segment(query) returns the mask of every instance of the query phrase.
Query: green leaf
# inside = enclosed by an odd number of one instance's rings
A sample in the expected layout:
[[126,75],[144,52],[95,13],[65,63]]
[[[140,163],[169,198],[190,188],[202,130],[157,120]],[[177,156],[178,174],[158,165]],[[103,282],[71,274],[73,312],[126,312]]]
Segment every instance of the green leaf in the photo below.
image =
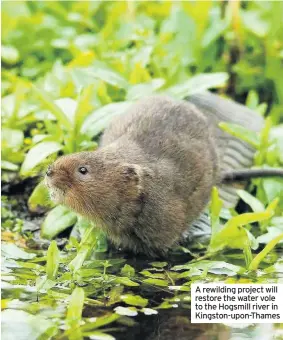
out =
[[172,303],[171,303],[168,301],[164,301],[157,307],[155,308],[160,309],[171,309],[175,306],[176,308],[176,304]]
[[[30,262],[26,262],[18,260],[16,262],[20,267],[29,269],[33,269],[40,272],[45,272],[45,270],[44,266],[34,263]],[[39,258],[34,259],[36,260]],[[10,261],[9,262],[10,264]]]
[[67,97],[63,97],[63,98],[56,99],[54,102],[58,107],[61,110],[71,123],[72,127],[74,127],[75,118],[75,114],[77,107],[78,104],[77,101],[71,98]]
[[243,23],[244,26],[253,33],[257,35],[258,37],[263,38],[265,37],[269,29],[269,23],[261,17],[260,13],[257,11],[242,11],[241,14],[241,19]]
[[261,149],[266,149],[266,148],[269,144],[269,136],[272,126],[273,123],[272,122],[271,117],[267,117],[265,121],[264,127],[262,129],[260,133],[260,139]]
[[138,314],[135,307],[126,307],[118,306],[114,308],[114,311],[118,314],[124,316],[136,316]]
[[94,77],[87,72],[87,68],[75,67],[71,69],[71,74],[73,81],[73,82],[78,91],[81,91],[82,88],[89,86],[93,84],[97,84],[98,82],[98,80],[94,79]]
[[262,116],[264,117],[267,112],[268,106],[268,104],[264,102],[265,103],[261,103],[256,109],[256,113],[257,112]]
[[147,46],[149,45],[145,46],[144,46],[136,50],[135,51],[132,61],[133,64],[140,64],[142,67],[146,67],[150,62],[150,57],[152,53],[153,49],[153,46]]
[[246,102],[246,106],[250,108],[251,109],[255,110],[258,107],[259,103],[259,97],[256,91],[252,90],[250,90],[247,97]]
[[211,223],[212,235],[213,235],[219,231],[221,227],[220,222],[220,214],[223,203],[221,199],[219,197],[218,191],[216,187],[213,187],[212,189],[211,198],[210,211]]
[[11,171],[17,171],[19,168],[19,166],[8,161],[2,160],[1,161],[1,169]]
[[215,73],[199,74],[191,78],[187,81],[181,84],[171,87],[166,90],[169,94],[177,98],[182,99],[188,96],[196,93],[201,92],[207,89],[223,87],[228,79],[228,74],[224,72]]
[[143,279],[143,283],[145,283],[149,284],[163,287],[167,287],[168,285],[168,281],[159,279],[149,278],[144,280]]
[[49,279],[48,279],[46,275],[45,276],[39,277],[36,280],[36,286],[37,292],[45,293],[55,286],[56,285],[56,281]]
[[261,212],[265,210],[264,206],[258,199],[247,192],[248,191],[242,190],[237,190],[237,193],[241,199],[251,207],[254,212]]
[[208,46],[217,40],[226,30],[229,26],[229,20],[225,20],[227,19],[225,17],[224,20],[214,20],[214,21],[210,27],[204,33],[201,44],[203,48],[205,48],[210,47]]
[[9,65],[13,65],[17,63],[20,59],[20,55],[18,50],[14,47],[13,46],[9,46],[1,45],[1,60],[5,63]]
[[278,273],[282,273],[283,271],[283,258],[281,258],[283,257],[279,258],[277,262],[272,265],[268,267],[263,269],[264,272],[269,274],[273,273],[272,274],[278,275]]
[[35,212],[37,211],[39,207],[49,207],[53,205],[53,204],[49,198],[48,188],[46,186],[42,180],[34,189],[31,195],[28,200],[28,206],[30,211]]
[[95,62],[95,66],[80,68],[74,68],[72,71],[72,75],[77,86],[78,87],[86,86],[92,84],[96,81],[100,80],[115,87],[119,88],[128,89],[128,82],[121,75],[109,68],[106,64],[99,62]]
[[159,78],[155,79],[153,79],[149,82],[141,84],[134,85],[130,87],[127,93],[126,100],[129,101],[134,101],[146,96],[152,95],[155,91],[162,87],[165,83],[165,79]]
[[23,131],[9,128],[5,127],[2,127],[1,134],[2,149],[8,148],[13,150],[14,151],[19,150],[23,145],[24,139],[24,135]]
[[167,266],[169,264],[166,262],[151,262],[150,265],[154,266],[152,267],[162,268]]
[[84,235],[87,231],[88,234],[90,229],[94,226],[91,233],[91,238],[93,238],[94,248],[95,246],[95,252],[98,253],[106,252],[108,247],[107,240],[105,233],[99,228],[98,227],[96,228],[90,220],[79,215],[78,214],[78,219],[76,224],[73,229],[72,232],[76,233],[75,235],[79,233],[81,237],[82,241],[84,239]]
[[131,280],[127,277],[117,277],[115,280],[115,282],[123,285],[126,286],[132,287],[139,286],[139,283],[135,282]]
[[69,131],[72,129],[72,125],[70,120],[69,120],[61,109],[54,103],[52,99],[49,95],[48,93],[41,89],[39,89],[34,86],[33,85],[33,90],[39,99],[43,107],[44,108],[50,111],[56,118],[60,124],[65,127],[66,130]]
[[109,84],[118,88],[125,88],[125,90],[128,86],[128,83],[121,75],[114,71],[105,64],[100,62],[96,61],[92,67],[87,68],[86,72],[91,76],[97,79],[103,80],[104,81]]
[[[2,129],[1,142],[2,142],[1,146],[2,168],[12,171],[18,170],[18,166],[14,164],[18,164],[23,162],[24,156],[24,136],[23,131],[4,127]],[[14,127],[15,122],[10,124]]]
[[124,286],[120,285],[115,285],[109,292],[107,297],[108,299],[107,304],[108,306],[112,306],[112,305],[116,304],[121,301],[121,296],[124,290]]
[[151,273],[151,272],[147,270],[144,270],[139,273],[141,274],[148,277],[152,278],[163,279],[165,278],[165,274],[161,273]]
[[216,261],[202,260],[202,261],[191,263],[190,262],[186,264],[182,265],[177,265],[172,268],[172,270],[178,271],[183,270],[191,270],[189,271],[198,270],[205,271],[219,275],[226,275],[231,276],[242,273],[246,270],[242,267],[238,266],[222,261]]
[[47,278],[51,280],[55,280],[57,276],[59,265],[60,257],[60,253],[56,243],[57,242],[53,240],[50,244],[48,248],[47,254],[47,258],[46,269]]
[[258,254],[255,257],[250,264],[249,269],[250,270],[257,270],[258,267],[260,263],[266,256],[279,242],[283,240],[283,233],[282,233],[268,243],[262,251]]
[[[72,293],[69,304],[67,310],[67,312],[66,321],[70,328],[74,330],[77,337],[78,338],[79,334],[78,336],[77,330],[80,326],[82,318],[82,312],[84,303],[85,295],[84,291],[81,287],[76,287]],[[73,340],[74,339],[76,337],[72,336]]]
[[115,340],[116,338],[109,334],[104,333],[96,331],[92,332],[88,332],[87,334],[84,335],[88,336],[86,337],[92,340]]
[[141,311],[146,315],[154,315],[158,314],[158,311],[155,310],[150,308],[143,308]]
[[251,213],[247,213],[236,216],[230,219],[219,232],[215,233],[212,237],[210,242],[209,249],[210,252],[215,252],[226,247],[238,249],[245,249],[246,247],[250,247],[250,240],[247,232],[242,226],[250,223],[257,222],[271,218],[278,203],[278,200],[274,200],[267,208],[264,212]]
[[90,112],[94,107],[91,102],[94,90],[94,85],[89,85],[82,90],[79,97],[77,107],[75,113],[75,125],[77,130],[79,131],[83,122],[85,118]]
[[93,137],[100,133],[103,129],[107,127],[111,120],[113,118],[118,115],[124,114],[128,109],[132,103],[128,102],[118,102],[116,103],[112,103],[104,106],[96,110],[87,117],[84,122],[81,129],[81,133],[88,135],[89,137]]
[[37,144],[29,150],[21,167],[20,173],[22,176],[26,176],[30,175],[33,169],[44,161],[46,160],[46,158],[62,149],[62,145],[56,142],[46,141],[47,142],[42,142]]
[[76,256],[69,264],[69,268],[74,272],[75,272],[81,268],[84,262],[91,253],[96,245],[97,239],[97,235],[95,227],[91,224],[85,232],[79,246],[78,252]]
[[70,211],[69,209],[63,206],[59,205],[50,211],[47,216],[44,222],[43,223],[41,231],[42,237],[49,239],[53,238],[61,232],[63,231],[74,224],[76,223],[77,217],[75,213]]
[[277,226],[273,226],[267,227],[267,233],[265,234],[260,235],[256,240],[257,242],[266,244],[273,240],[276,237],[280,235],[283,231],[283,222],[282,224]]
[[142,298],[141,296],[137,295],[125,294],[127,295],[121,295],[121,300],[125,302],[126,304],[134,306],[145,307],[148,303],[148,299]]
[[101,316],[96,318],[95,321],[89,322],[86,324],[82,326],[82,330],[85,331],[90,331],[95,329],[100,328],[106,325],[108,325],[114,322],[118,319],[120,318],[120,316],[114,313],[113,314]]
[[219,122],[219,127],[224,131],[232,135],[233,136],[238,138],[248,143],[254,147],[254,148],[258,149],[260,145],[260,139],[257,133],[253,131],[247,129],[242,126],[236,124],[228,123],[221,122],[220,124]]
[[184,291],[189,292],[191,290],[190,287],[189,287],[186,285],[179,286],[181,285],[177,286],[168,286],[169,289],[175,291]]
[[283,194],[283,180],[279,178],[264,178],[263,180],[262,178],[262,183],[263,189],[265,193],[266,197],[268,201],[269,202],[275,198],[277,197],[281,197]]
[[238,249],[242,249],[250,245],[250,241],[246,229],[241,226],[243,224],[247,224],[252,222],[257,221],[261,218],[263,219],[267,218],[265,213],[265,215],[260,217],[258,212],[256,216],[253,215],[249,220],[249,216],[247,214],[239,215],[242,217],[242,221],[237,222],[236,218],[232,218],[230,224],[226,223],[224,227],[218,232],[212,236],[209,247],[209,252],[215,252],[227,247]]
[[277,150],[277,156],[279,160],[280,163],[283,164],[283,124],[271,128],[269,135],[270,135],[271,143],[276,145]]
[[133,277],[135,274],[135,269],[131,266],[127,264],[125,264],[123,268],[121,270],[121,275],[131,278],[129,277]]
[[27,260],[32,259],[37,256],[36,255],[32,253],[28,253],[14,244],[12,243],[2,243],[1,247],[1,251],[3,256],[9,259],[20,259]]

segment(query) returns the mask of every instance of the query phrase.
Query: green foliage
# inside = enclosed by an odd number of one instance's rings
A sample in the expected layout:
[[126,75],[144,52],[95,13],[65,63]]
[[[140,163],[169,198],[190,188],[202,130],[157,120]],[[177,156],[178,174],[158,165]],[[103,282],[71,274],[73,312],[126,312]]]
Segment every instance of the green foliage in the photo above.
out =
[[41,230],[42,236],[48,239],[51,239],[59,233],[63,231],[68,227],[72,226],[76,222],[77,218],[76,214],[72,212],[67,208],[63,206],[57,206],[51,210],[48,214],[42,226]]
[[[216,216],[219,216],[221,205],[220,199],[216,193],[215,187],[212,194],[211,205],[212,235],[208,249],[208,253],[214,253],[227,247],[235,249],[243,249],[247,268],[249,267],[252,260],[251,248],[254,241],[253,235],[246,230],[243,226],[256,222],[268,220],[274,215],[276,207],[278,203],[278,199],[273,200],[263,212],[260,206],[260,212],[246,213],[232,217],[224,226],[221,226]],[[245,196],[250,198],[248,192]],[[258,201],[254,198],[253,205],[255,200],[258,205]],[[279,239],[275,244],[281,240]]]
[[219,124],[219,127],[223,129],[225,131],[231,134],[231,135],[241,139],[248,143],[252,146],[257,149],[259,148],[259,137],[256,132],[251,131],[239,125],[228,123],[223,123],[223,122]]
[[46,271],[47,279],[54,280],[55,280],[57,276],[60,258],[60,254],[56,243],[57,242],[53,241],[50,244],[50,245],[47,252],[46,267]]
[[80,269],[83,264],[83,263],[91,253],[93,249],[96,245],[97,235],[93,226],[88,226],[88,228],[85,232],[83,238],[80,243],[78,249],[76,257],[70,262],[69,267],[73,272],[75,272],[79,269]]
[[282,240],[283,240],[283,233],[282,233],[268,243],[262,251],[258,254],[256,256],[252,261],[249,266],[249,269],[252,270],[256,270],[258,267],[260,263],[266,256],[277,244],[279,242]]
[[80,325],[82,317],[82,312],[84,303],[84,299],[85,295],[84,291],[82,288],[76,287],[72,293],[67,311],[66,321],[70,329],[69,336],[70,339],[83,339],[80,328]]
[[23,250],[15,245],[15,244],[10,243],[8,244],[3,244],[1,251],[4,256],[10,259],[23,259],[25,260],[34,258],[36,255],[31,253],[31,254],[28,253]]
[[121,295],[121,300],[125,302],[126,304],[135,306],[144,307],[148,304],[148,300],[138,295],[133,295],[127,294],[125,295]]

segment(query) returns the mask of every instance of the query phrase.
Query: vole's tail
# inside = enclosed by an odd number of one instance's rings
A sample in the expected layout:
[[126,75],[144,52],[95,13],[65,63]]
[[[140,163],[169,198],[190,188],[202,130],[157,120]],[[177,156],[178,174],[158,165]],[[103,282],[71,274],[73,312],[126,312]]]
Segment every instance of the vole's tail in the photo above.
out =
[[283,169],[279,168],[271,168],[269,169],[248,169],[229,171],[222,173],[221,178],[221,183],[226,184],[239,181],[245,181],[253,178],[274,177],[279,177],[283,178]]

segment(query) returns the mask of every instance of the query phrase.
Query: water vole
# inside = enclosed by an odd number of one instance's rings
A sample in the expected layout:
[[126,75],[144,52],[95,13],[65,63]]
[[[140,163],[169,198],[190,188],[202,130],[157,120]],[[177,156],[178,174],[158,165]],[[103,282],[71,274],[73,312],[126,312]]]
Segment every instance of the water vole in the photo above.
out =
[[47,171],[46,180],[52,198],[58,203],[66,205],[78,213],[92,220],[105,231],[115,245],[154,256],[162,254],[178,242],[182,234],[201,213],[209,201],[211,188],[222,180],[226,182],[251,177],[248,173],[230,173],[220,174],[213,130],[206,118],[193,104],[183,101],[178,101],[162,96],[143,98],[131,107],[126,114],[114,120],[104,133],[100,147],[97,151],[77,153],[59,158]]
[[97,151],[79,153],[61,157],[47,170],[46,181],[52,197],[57,203],[64,204],[80,214],[93,220],[106,231],[110,239],[116,244],[135,251],[153,255],[165,253],[179,238],[182,233],[201,212],[209,200],[210,192],[218,174],[217,157],[212,133],[203,114],[193,105],[184,101],[176,101],[167,97],[157,96],[143,99],[132,106],[127,113],[113,122],[103,135],[101,146]]

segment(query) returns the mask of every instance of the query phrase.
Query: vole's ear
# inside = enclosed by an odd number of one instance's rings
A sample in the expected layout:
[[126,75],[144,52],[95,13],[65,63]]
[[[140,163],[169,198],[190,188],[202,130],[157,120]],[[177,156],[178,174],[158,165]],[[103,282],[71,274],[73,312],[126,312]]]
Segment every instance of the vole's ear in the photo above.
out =
[[121,173],[125,182],[131,184],[131,186],[135,186],[137,189],[138,193],[141,193],[143,189],[144,181],[145,176],[150,176],[150,171],[148,168],[135,164],[124,163],[123,165],[122,163],[122,171]]
[[142,176],[143,170],[142,172],[142,167],[136,164],[130,164],[126,163],[122,165],[122,175],[126,182],[127,181],[132,181],[139,182]]

